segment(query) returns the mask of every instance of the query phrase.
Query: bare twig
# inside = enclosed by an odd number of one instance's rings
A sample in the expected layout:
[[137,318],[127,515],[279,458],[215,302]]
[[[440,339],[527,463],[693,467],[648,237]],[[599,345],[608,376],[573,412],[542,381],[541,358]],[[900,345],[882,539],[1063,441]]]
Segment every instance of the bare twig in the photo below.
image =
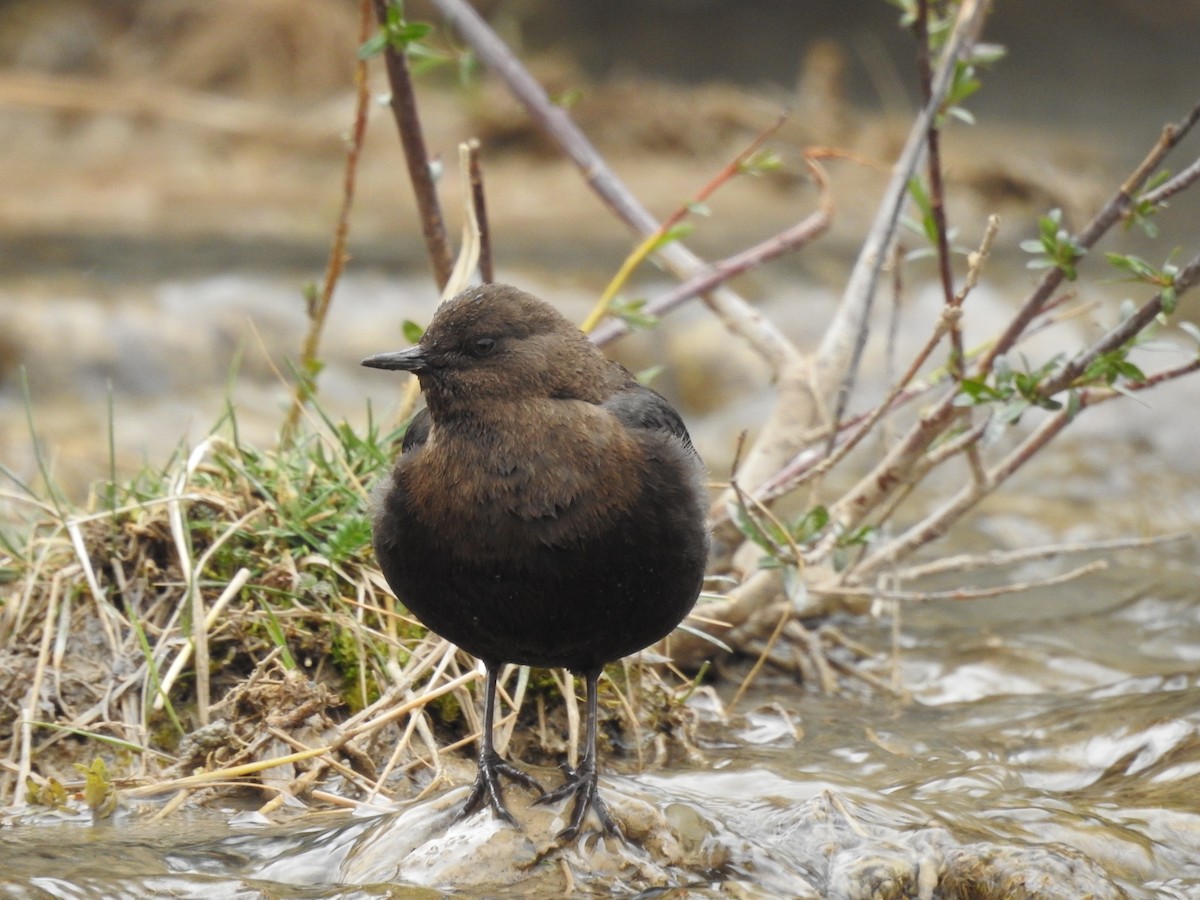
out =
[[[831,518],[843,528],[851,527],[902,487],[913,483],[933,460],[925,452],[965,411],[955,406],[956,391],[951,390],[925,412],[877,466],[830,508]],[[905,536],[876,549],[853,574],[858,577],[866,571],[902,557],[941,534],[983,496],[993,490],[1016,468],[1066,424],[1071,415],[1051,418],[998,467],[985,472],[978,466],[973,485],[967,487],[947,506],[907,532]],[[1118,220],[1121,210],[1128,207],[1130,195],[1200,115],[1199,107],[1180,124],[1166,129],[1155,148],[1077,239],[1095,241]],[[1161,311],[1161,296],[1154,297],[1135,314],[1095,344],[1069,367],[1069,371],[1045,386],[1047,395],[1066,386],[1100,353],[1122,345]],[[1020,338],[1031,321],[1044,310],[1047,302],[1063,276],[1059,269],[1057,277],[1045,276],[999,341],[988,349],[973,370],[978,376],[989,372],[998,347]],[[1195,258],[1176,275],[1176,293],[1180,293],[1200,278],[1200,257]],[[971,441],[958,440],[950,445],[967,450]],[[1090,396],[1087,402],[1096,403],[1100,397]],[[977,426],[973,433],[982,434]]]
[[1192,535],[1184,533],[1176,533],[1141,538],[1128,538],[1043,545],[1008,551],[993,551],[983,554],[964,554],[942,558],[926,563],[906,568],[896,574],[897,580],[908,581],[952,572],[958,573],[985,568],[995,568],[1061,556],[1145,548],[1190,539]]
[[740,151],[735,158],[723,167],[695,194],[690,202],[680,204],[673,213],[660,223],[651,234],[647,235],[627,257],[608,284],[595,305],[579,328],[586,333],[590,333],[609,311],[612,301],[640,264],[660,247],[673,228],[681,222],[697,205],[702,204],[720,188],[742,171],[745,164],[780,127],[786,119],[786,115],[782,115],[771,125],[759,132],[747,147]]
[[[454,263],[438,198],[415,99],[415,93],[405,52],[388,44],[384,51],[385,66],[391,90],[390,103],[401,138],[410,182],[414,190],[427,251],[439,291],[443,289],[451,277]],[[388,0],[373,0],[377,19],[381,26],[387,22]]]
[[[940,537],[982,498],[993,491],[1026,463],[1065,428],[1075,417],[1078,411],[1065,407],[1049,417],[999,462],[960,489],[951,500],[897,537],[874,550],[855,567],[854,577],[859,578],[906,557],[916,549]],[[975,443],[984,431],[982,422],[959,443],[962,449]],[[1088,405],[1089,398],[1085,394],[1080,396],[1079,409]],[[930,466],[935,463],[926,460],[925,465]]]
[[869,434],[884,415],[893,408],[897,400],[916,376],[940,341],[954,327],[962,312],[957,307],[947,307],[939,318],[932,334],[914,357],[905,373],[894,383],[887,396],[860,421],[846,439],[840,442],[818,462],[804,453],[761,486],[755,496],[765,501],[785,494],[807,481],[828,472],[856,447],[861,440]]
[[470,160],[472,153],[470,142],[459,143],[459,168],[462,185],[463,219],[460,248],[448,280],[441,287],[441,302],[445,302],[467,288],[478,267],[482,248],[482,228],[476,216],[478,210],[475,204]]
[[768,637],[764,647],[751,668],[740,684],[733,697],[728,704],[727,711],[732,711],[750,686],[766,662],[792,615],[791,607],[785,604],[775,626]]
[[488,222],[482,168],[480,161],[480,145],[478,140],[472,139],[466,143],[469,166],[468,172],[471,191],[471,201],[475,219],[479,232],[479,255],[478,266],[481,280],[484,284],[494,282],[494,267],[490,234]]
[[888,244],[892,241],[911,175],[920,164],[927,147],[927,132],[941,108],[951,84],[957,61],[976,40],[990,7],[990,0],[967,0],[961,6],[953,32],[947,42],[938,71],[932,80],[928,100],[913,123],[871,227],[847,284],[839,309],[827,329],[817,354],[815,370],[818,389],[823,395],[838,390],[833,421],[840,421],[853,388],[866,339],[867,327],[876,287]]
[[[926,137],[930,211],[934,221],[938,269],[945,305],[954,307],[960,302],[954,290],[945,206],[940,143],[940,115],[936,115],[929,120]],[[928,103],[932,96],[932,70],[930,56],[929,13],[929,0],[918,0],[917,13],[914,25],[917,44],[918,73],[924,102]],[[963,352],[961,329],[955,327],[950,330],[951,350],[950,369],[953,377],[962,378]]]
[[[525,107],[531,118],[563,151],[582,173],[589,187],[618,217],[644,238],[659,228],[657,220],[621,181],[563,108],[554,104],[534,78],[475,10],[464,0],[431,0],[432,5],[456,28],[481,61],[501,78],[515,98]],[[726,288],[716,288],[702,297],[730,329],[744,339],[776,370],[797,358],[798,352],[781,330],[760,315],[742,298]],[[705,262],[679,242],[671,242],[660,248],[657,254],[668,267],[685,279],[705,271]]]
[[[354,120],[346,152],[341,203],[334,235],[319,294],[309,298],[308,315],[309,326],[300,352],[298,377],[294,387],[292,402],[281,430],[281,443],[288,444],[293,440],[303,407],[317,390],[315,374],[320,342],[335,288],[347,259],[346,246],[357,177],[358,165],[368,120],[369,96],[366,61],[360,59],[355,66],[356,99]],[[368,0],[361,0],[360,44],[370,33],[371,14]]]
[[1108,564],[1105,560],[1097,560],[1063,573],[1026,581],[1013,582],[986,588],[958,588],[942,591],[926,591],[880,590],[864,586],[818,586],[813,589],[832,596],[850,597],[866,597],[885,600],[913,602],[926,602],[947,600],[956,601],[967,601],[991,598],[1058,585],[1107,568]]
[[[661,316],[690,299],[706,292],[724,282],[807,243],[826,231],[832,218],[833,205],[824,173],[815,163],[809,161],[810,169],[821,191],[819,208],[797,224],[746,250],[713,264],[670,291],[646,304],[644,313]],[[609,319],[598,326],[591,334],[594,342],[602,346],[628,333],[633,329],[625,322]]]

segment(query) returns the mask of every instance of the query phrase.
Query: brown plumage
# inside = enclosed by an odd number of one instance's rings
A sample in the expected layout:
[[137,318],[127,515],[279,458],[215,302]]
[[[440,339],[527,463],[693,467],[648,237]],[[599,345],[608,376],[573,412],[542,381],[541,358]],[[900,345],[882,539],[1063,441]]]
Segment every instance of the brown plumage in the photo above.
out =
[[417,347],[365,359],[363,365],[416,372],[428,405],[410,424],[396,468],[379,493],[374,518],[374,546],[384,576],[403,604],[430,629],[483,660],[488,675],[478,777],[462,815],[487,805],[511,823],[499,787],[502,774],[542,792],[534,779],[499,759],[491,743],[497,673],[504,663],[566,668],[587,678],[587,731],[584,757],[563,786],[538,802],[576,798],[563,839],[575,837],[590,807],[608,832],[616,829],[597,793],[595,746],[597,680],[604,664],[643,649],[668,634],[688,613],[700,590],[709,545],[700,462],[678,413],[658,393],[639,385],[626,369],[604,357],[582,333],[546,303],[511,286],[491,284],[465,291],[441,306]]

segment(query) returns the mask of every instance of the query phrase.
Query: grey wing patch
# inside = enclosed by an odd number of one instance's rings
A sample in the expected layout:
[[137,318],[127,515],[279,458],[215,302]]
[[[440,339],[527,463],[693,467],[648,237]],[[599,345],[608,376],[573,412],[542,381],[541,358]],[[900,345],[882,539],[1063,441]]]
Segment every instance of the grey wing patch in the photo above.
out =
[[426,407],[413,416],[408,425],[402,441],[402,453],[405,453],[424,444],[428,437],[431,425],[430,413]]
[[634,385],[609,397],[602,406],[614,415],[625,427],[644,429],[672,435],[680,440],[690,449],[694,450],[690,436],[680,415],[668,401],[652,389],[639,385]]

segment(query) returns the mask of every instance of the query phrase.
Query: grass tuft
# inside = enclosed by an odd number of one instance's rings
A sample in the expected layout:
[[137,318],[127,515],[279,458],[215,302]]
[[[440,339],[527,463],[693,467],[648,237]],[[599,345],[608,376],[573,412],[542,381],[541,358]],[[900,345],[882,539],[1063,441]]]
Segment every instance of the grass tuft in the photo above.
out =
[[[475,663],[420,626],[393,599],[375,564],[370,546],[369,486],[389,470],[404,430],[383,428],[372,416],[361,434],[313,405],[305,427],[267,451],[242,442],[231,405],[206,439],[195,448],[179,447],[162,469],[146,468],[120,484],[112,475],[78,508],[50,485],[50,467],[39,458],[42,489],[7,474],[28,517],[0,537],[0,806],[37,802],[42,786],[63,783],[80,803],[87,786],[75,768],[80,760],[105,760],[121,792],[128,798],[173,790],[204,798],[216,792],[270,786],[273,793],[414,796],[443,766],[438,754],[457,745],[468,753],[478,727]],[[554,763],[577,737],[552,679],[533,679],[514,667],[504,676],[502,729],[523,761]],[[623,674],[608,711],[624,733],[641,735]],[[650,671],[639,677],[638,696],[668,696],[678,689]],[[656,720],[668,703],[652,703]]]

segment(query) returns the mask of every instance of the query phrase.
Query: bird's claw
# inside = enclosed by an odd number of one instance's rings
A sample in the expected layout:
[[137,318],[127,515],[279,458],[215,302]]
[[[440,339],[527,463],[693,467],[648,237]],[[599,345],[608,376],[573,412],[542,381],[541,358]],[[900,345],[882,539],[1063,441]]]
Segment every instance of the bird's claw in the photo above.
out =
[[485,804],[490,807],[495,815],[511,826],[520,827],[505,805],[501,785],[501,775],[536,792],[540,798],[545,796],[545,792],[539,782],[527,773],[504,761],[498,754],[493,753],[480,758],[475,782],[471,792],[455,820],[462,820],[482,808]]
[[561,766],[567,778],[564,784],[534,801],[534,805],[550,805],[570,797],[575,797],[569,824],[555,836],[559,842],[568,842],[577,838],[589,808],[595,812],[604,834],[622,836],[620,831],[599,794],[597,773],[594,765],[585,764],[576,770],[565,764]]

